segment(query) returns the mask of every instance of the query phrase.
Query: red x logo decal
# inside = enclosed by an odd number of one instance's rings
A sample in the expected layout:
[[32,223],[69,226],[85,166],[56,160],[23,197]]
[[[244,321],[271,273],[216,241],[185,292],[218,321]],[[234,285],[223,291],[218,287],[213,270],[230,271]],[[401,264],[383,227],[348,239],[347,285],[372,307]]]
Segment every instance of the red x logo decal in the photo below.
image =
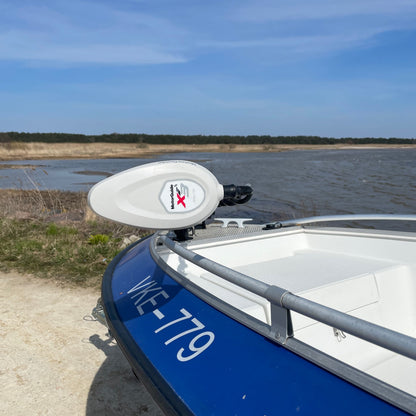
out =
[[185,196],[187,195],[182,196],[184,197],[179,196],[181,195],[177,193],[177,199],[178,197],[177,205],[182,204],[185,209],[186,207],[185,202],[184,199],[185,201]]

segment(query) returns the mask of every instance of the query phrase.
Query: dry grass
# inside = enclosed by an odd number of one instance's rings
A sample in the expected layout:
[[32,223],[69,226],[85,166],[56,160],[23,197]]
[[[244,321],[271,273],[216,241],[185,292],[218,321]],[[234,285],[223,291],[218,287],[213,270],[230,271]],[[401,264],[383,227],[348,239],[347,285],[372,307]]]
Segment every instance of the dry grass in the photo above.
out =
[[6,190],[0,190],[0,269],[7,271],[13,270],[53,279],[62,283],[72,285],[99,286],[103,272],[110,261],[122,248],[124,239],[133,235],[138,236],[145,234],[136,228],[125,226],[97,218],[87,206],[87,194],[79,192]]
[[84,144],[76,143],[48,143],[32,142],[28,143],[12,142],[7,143],[0,143],[0,160],[39,159],[103,158],[140,158],[151,157],[159,154],[183,152],[277,152],[295,150],[322,149],[367,148],[383,148],[416,147],[416,145],[327,145],[276,145],[272,144],[256,145],[219,144],[209,145],[210,144],[192,145],[156,145],[141,143],[132,144],[126,143],[88,143]]
[[67,192],[52,190],[7,190],[0,190],[0,217],[19,219],[39,220],[48,221],[83,221],[87,209],[86,194],[81,192]]

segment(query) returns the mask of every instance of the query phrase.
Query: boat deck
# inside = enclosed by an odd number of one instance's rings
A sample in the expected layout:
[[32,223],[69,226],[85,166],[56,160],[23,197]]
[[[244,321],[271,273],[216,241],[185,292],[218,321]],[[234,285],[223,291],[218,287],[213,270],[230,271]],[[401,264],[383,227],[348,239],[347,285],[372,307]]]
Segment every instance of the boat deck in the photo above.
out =
[[[380,232],[332,229],[306,229],[298,227],[294,229],[262,232],[254,228],[248,231],[234,230],[232,235],[225,235],[220,239],[201,239],[202,231],[199,238],[185,244],[189,249],[202,256],[271,285],[276,285],[305,298],[337,310],[410,336],[416,337],[416,257],[413,251],[415,237],[403,233],[393,236]],[[416,396],[416,381],[413,376],[416,370],[416,362],[328,326],[292,311],[291,315],[294,332],[294,337],[344,362],[411,394]],[[196,266],[171,252],[162,250],[161,255],[168,265],[202,288],[241,311],[267,324],[271,324],[271,306],[267,300]]]

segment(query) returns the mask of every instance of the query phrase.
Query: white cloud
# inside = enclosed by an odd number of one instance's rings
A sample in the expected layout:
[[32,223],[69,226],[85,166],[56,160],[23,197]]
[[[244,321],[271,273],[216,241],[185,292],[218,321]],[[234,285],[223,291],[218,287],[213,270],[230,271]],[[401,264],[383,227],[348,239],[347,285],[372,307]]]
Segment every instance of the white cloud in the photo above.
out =
[[410,13],[415,14],[416,10],[416,2],[413,0],[353,0],[345,1],[323,0],[293,0],[289,1],[269,0],[261,1],[250,1],[241,7],[236,14],[236,18],[246,21],[258,21],[307,20],[312,20],[334,18],[341,18],[364,15],[369,16],[377,16],[384,15],[393,18],[398,15],[405,17]]
[[236,4],[234,11],[230,5],[219,6],[217,2],[194,7],[195,17],[190,19],[190,11],[165,1],[162,8],[160,2],[130,1],[107,2],[103,0],[45,0],[41,2],[4,0],[0,3],[0,60],[13,60],[37,65],[60,66],[89,64],[134,65],[184,63],[203,53],[224,49],[237,49],[249,48],[261,51],[273,51],[273,61],[306,58],[315,53],[327,53],[371,44],[376,36],[388,31],[414,29],[416,20],[416,0],[351,0],[347,1],[333,0],[252,0]]
[[234,22],[247,27],[247,31],[235,34],[232,38],[216,37],[212,40],[203,42],[201,46],[214,48],[235,49],[249,48],[261,50],[269,50],[277,60],[288,60],[308,58],[316,53],[323,54],[346,50],[351,48],[373,46],[377,41],[378,36],[390,32],[416,29],[416,0],[350,0],[346,2],[338,0],[293,0],[289,1],[275,0],[250,0],[242,4],[229,19]]
[[133,11],[129,13],[101,4],[74,0],[66,3],[57,1],[49,5],[20,7],[18,2],[10,3],[7,8],[3,5],[3,17],[0,17],[0,59],[23,61],[40,64],[94,64],[139,65],[187,62],[187,59],[175,41],[184,36],[183,31],[172,24],[167,20],[143,13]]
[[1,36],[0,59],[7,60],[26,61],[38,64],[77,64],[102,64],[125,65],[134,65],[176,63],[186,62],[185,58],[179,54],[165,52],[155,47],[143,45],[134,45],[103,43],[89,43],[63,44],[55,41],[45,42],[33,39],[29,34],[23,34],[21,33],[17,35]]
[[381,32],[377,31],[371,31],[367,30],[361,34],[351,33],[346,35],[344,34],[315,35],[303,36],[285,36],[270,38],[264,38],[247,40],[227,41],[214,41],[201,43],[201,46],[206,46],[222,48],[248,48],[269,47],[298,53],[327,51],[346,48],[353,45],[357,45],[364,38],[369,38]]

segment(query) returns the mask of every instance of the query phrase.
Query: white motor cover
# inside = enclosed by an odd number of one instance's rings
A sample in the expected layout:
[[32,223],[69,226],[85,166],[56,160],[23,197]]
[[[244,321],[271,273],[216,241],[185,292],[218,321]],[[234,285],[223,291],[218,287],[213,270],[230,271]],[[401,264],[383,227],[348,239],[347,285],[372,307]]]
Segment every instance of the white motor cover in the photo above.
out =
[[122,223],[148,229],[167,229],[172,230],[186,228],[201,223],[213,213],[224,196],[223,188],[212,173],[205,168],[192,162],[177,160],[150,163],[126,170],[101,181],[91,188],[88,197],[88,202],[93,211],[103,217]]

